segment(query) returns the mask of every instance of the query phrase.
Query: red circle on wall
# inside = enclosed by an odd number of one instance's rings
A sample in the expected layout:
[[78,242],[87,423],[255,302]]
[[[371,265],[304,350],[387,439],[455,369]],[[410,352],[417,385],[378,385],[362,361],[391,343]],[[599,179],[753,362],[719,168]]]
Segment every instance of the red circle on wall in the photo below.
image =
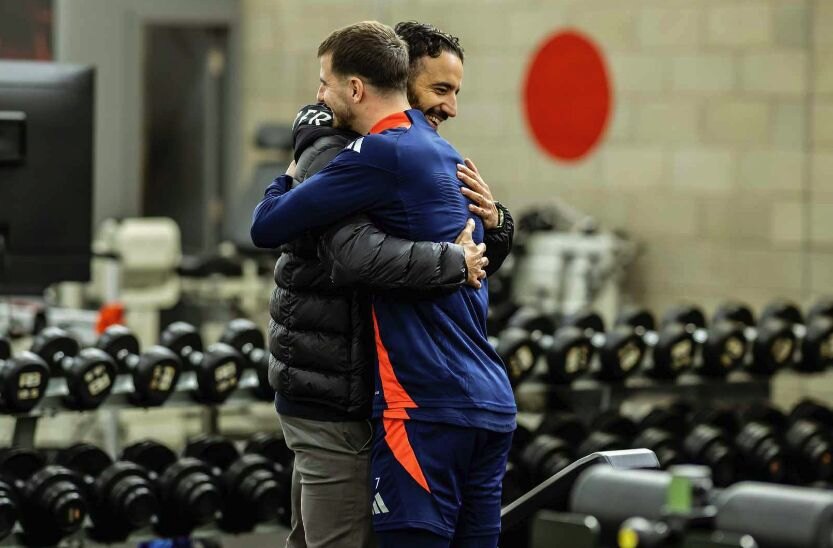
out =
[[538,145],[553,157],[567,161],[576,161],[587,155],[600,141],[609,119],[612,101],[612,93],[607,70],[600,49],[586,36],[572,30],[557,33],[548,38],[534,55],[525,82],[524,99],[527,122]]

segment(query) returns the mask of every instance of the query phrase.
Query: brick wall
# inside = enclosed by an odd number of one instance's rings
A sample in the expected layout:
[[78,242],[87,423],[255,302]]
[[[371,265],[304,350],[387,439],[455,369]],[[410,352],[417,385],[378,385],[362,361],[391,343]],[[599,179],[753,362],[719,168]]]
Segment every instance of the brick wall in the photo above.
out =
[[[360,19],[375,18],[391,24],[408,18],[432,22],[460,37],[467,53],[459,117],[442,128],[444,135],[479,166],[498,197],[516,211],[559,197],[589,212],[610,225],[624,228],[646,245],[629,284],[636,300],[660,308],[686,297],[710,306],[731,295],[759,306],[777,294],[804,301],[833,287],[833,2],[826,0],[489,0],[395,0],[374,2],[353,0],[244,0],[244,135],[249,136],[258,121],[291,119],[298,105],[312,99],[317,85],[316,46],[331,29]],[[542,153],[527,133],[520,97],[526,65],[543,38],[564,27],[574,27],[592,38],[604,52],[612,78],[615,98],[613,116],[601,146],[591,156],[576,164],[557,163]],[[258,156],[248,143],[242,143],[245,165],[250,167]]]

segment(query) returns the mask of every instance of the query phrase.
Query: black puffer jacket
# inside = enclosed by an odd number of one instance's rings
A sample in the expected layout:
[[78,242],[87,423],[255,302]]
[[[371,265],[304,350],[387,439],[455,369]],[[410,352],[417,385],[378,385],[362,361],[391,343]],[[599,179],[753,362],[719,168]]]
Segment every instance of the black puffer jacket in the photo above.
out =
[[[375,351],[370,312],[370,300],[364,289],[336,286],[318,257],[317,246],[320,235],[308,235],[282,247],[275,271],[276,287],[271,298],[269,340],[272,357],[269,374],[270,383],[277,392],[276,405],[279,413],[314,420],[355,420],[369,417],[372,394],[372,363]],[[328,237],[337,239],[342,231],[363,233],[368,237],[356,245],[364,247],[366,260],[361,271],[353,281],[375,291],[411,289],[432,291],[455,290],[465,281],[465,258],[461,246],[447,243],[411,242],[386,235],[374,227],[367,217],[360,216],[339,225],[337,230],[328,232]],[[332,160],[355,136],[329,128],[314,127],[317,138],[305,141],[306,148],[297,157],[296,184],[316,172]],[[374,248],[374,253],[366,253],[369,245]],[[298,138],[296,127],[296,144],[304,140]]]

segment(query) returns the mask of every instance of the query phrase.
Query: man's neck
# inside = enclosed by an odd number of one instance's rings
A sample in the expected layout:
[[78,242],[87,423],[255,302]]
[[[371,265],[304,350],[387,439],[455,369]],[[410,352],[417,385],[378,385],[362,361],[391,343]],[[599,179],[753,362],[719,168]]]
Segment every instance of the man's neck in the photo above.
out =
[[402,112],[411,108],[404,94],[394,96],[389,99],[381,99],[368,106],[362,115],[357,117],[353,129],[363,135],[369,133],[370,129],[378,122],[384,118],[397,113]]

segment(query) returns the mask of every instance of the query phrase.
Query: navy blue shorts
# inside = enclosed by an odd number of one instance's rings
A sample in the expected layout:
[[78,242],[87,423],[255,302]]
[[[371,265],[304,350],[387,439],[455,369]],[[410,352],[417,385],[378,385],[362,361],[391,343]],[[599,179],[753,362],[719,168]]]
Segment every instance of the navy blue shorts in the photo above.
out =
[[449,539],[493,535],[500,531],[501,489],[513,433],[494,432],[489,430],[412,420],[383,418],[376,420],[371,458],[372,518],[375,531],[389,531],[405,529],[424,529]]

